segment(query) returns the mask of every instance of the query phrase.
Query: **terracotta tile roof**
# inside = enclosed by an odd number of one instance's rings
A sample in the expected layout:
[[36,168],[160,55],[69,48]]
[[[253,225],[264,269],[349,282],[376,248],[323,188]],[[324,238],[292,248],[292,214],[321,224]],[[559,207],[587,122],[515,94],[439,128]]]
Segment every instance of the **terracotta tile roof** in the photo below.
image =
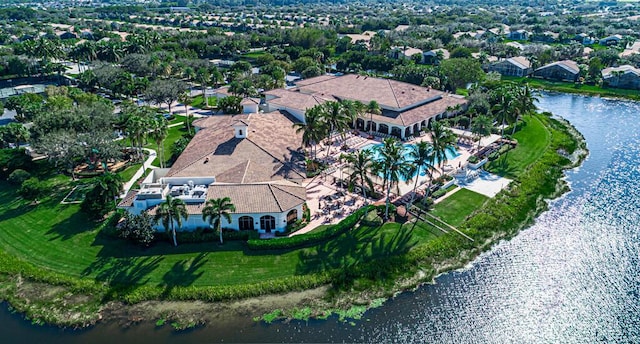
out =
[[[407,111],[396,113],[396,117],[391,117],[387,115],[373,115],[373,120],[377,122],[384,122],[392,124],[396,124],[402,126],[409,126],[436,116],[445,112],[446,112],[449,107],[453,108],[457,105],[463,105],[467,103],[466,99],[464,97],[457,95],[445,94],[441,99],[422,106],[416,107]],[[368,114],[364,117],[369,118],[372,114]]]
[[130,190],[120,202],[117,206],[118,207],[129,207],[133,206],[133,202],[138,194],[138,190]]
[[515,56],[517,57],[513,57],[506,60],[509,61],[513,64],[519,67],[519,68],[526,69],[531,67],[530,61],[525,57],[523,56]]
[[271,213],[284,212],[301,204],[306,201],[306,190],[303,186],[299,186],[292,183],[283,184],[277,183],[237,184],[222,184],[214,183],[208,187],[207,199],[212,199],[225,197],[229,197],[236,208],[236,213]]
[[[204,203],[199,203],[195,204],[191,203],[186,204],[186,209],[189,216],[195,216],[199,215],[201,216],[205,203],[203,202]],[[156,205],[151,207],[146,210],[149,215],[154,216],[156,215],[159,205]]]
[[[227,115],[211,116],[197,121],[193,124],[201,128],[168,172],[167,177],[215,176],[217,182],[245,183],[262,182],[283,179],[301,181],[304,177],[303,157],[298,151],[301,146],[302,133],[296,133],[293,127],[294,120],[277,111],[265,114],[241,115],[231,116]],[[235,138],[234,131],[231,126],[238,121],[248,123],[247,138],[243,139]]]
[[358,100],[364,103],[374,100],[384,107],[399,109],[420,103],[443,93],[443,92],[429,89],[411,84],[388,79],[369,77],[351,74],[327,79],[323,79],[318,82],[311,82],[317,78],[308,79],[306,84],[297,83],[299,92],[322,97],[334,97],[340,99],[347,99]]
[[277,98],[269,100],[268,103],[277,105],[291,109],[296,109],[304,111],[317,105],[325,102],[329,100],[336,100],[329,97],[320,97],[320,96],[302,93],[295,91],[291,91],[283,89],[275,89],[264,93],[266,95],[278,97]]
[[537,69],[536,71],[542,70],[556,65],[574,74],[578,74],[580,70],[578,65],[575,61],[569,60],[562,60],[564,61],[559,61],[552,63],[546,65]]
[[631,65],[620,65],[622,66],[614,67],[609,67],[602,70],[602,75],[605,79],[606,78],[612,77],[612,72],[616,72],[631,73],[637,75],[635,76],[640,76],[640,69],[638,69]]
[[298,81],[295,83],[297,87],[305,86],[329,80],[337,78],[337,76],[331,75],[323,75],[315,77]]
[[260,104],[260,99],[258,98],[247,97],[243,98],[240,104],[241,105],[247,105]]

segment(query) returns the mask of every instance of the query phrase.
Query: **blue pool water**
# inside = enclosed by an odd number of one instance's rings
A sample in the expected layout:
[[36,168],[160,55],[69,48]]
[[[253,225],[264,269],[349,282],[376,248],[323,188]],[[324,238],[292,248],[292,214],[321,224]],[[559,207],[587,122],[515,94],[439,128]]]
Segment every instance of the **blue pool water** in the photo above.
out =
[[[360,149],[372,151],[374,161],[380,159],[380,148],[384,144],[368,144]],[[409,161],[413,161],[410,155],[411,150],[416,145],[410,144],[403,144],[404,149],[403,154],[405,158]],[[446,161],[454,159],[460,155],[453,146],[451,150],[446,151]],[[426,171],[421,171],[420,173],[421,177],[426,175]],[[439,164],[439,160],[435,160],[436,165]],[[416,176],[415,174],[410,177],[414,178]],[[401,180],[406,182],[406,179]]]

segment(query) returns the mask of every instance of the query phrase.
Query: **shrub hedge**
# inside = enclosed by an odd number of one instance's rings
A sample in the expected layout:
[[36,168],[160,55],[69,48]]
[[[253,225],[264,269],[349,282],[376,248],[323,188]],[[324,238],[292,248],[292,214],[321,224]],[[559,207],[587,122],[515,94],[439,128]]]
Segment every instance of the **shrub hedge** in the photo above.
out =
[[296,248],[309,245],[329,239],[355,227],[365,213],[373,207],[371,206],[366,206],[358,210],[330,228],[321,232],[311,232],[291,237],[263,240],[258,239],[248,240],[248,247],[253,250],[271,250]]

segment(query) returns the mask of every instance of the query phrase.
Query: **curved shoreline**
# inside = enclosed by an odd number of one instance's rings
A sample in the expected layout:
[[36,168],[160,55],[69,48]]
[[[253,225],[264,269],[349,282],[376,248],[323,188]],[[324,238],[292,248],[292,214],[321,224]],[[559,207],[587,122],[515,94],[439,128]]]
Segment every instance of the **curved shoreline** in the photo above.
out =
[[[375,262],[376,266],[390,271],[392,283],[373,284],[371,290],[331,290],[327,285],[307,290],[247,298],[237,301],[207,303],[200,301],[144,301],[129,305],[118,302],[91,299],[91,285],[85,288],[63,282],[56,284],[49,281],[39,282],[36,276],[19,270],[13,275],[0,275],[0,298],[6,299],[15,309],[36,322],[79,327],[92,325],[101,320],[117,320],[126,324],[144,320],[166,319],[186,319],[182,326],[187,327],[200,325],[203,319],[211,321],[217,318],[205,316],[225,312],[241,316],[252,316],[282,308],[286,310],[279,316],[293,318],[297,315],[324,317],[329,309],[345,309],[356,305],[360,311],[366,310],[374,300],[391,297],[398,293],[416,288],[425,283],[430,283],[440,274],[463,267],[501,240],[509,239],[531,224],[535,217],[546,208],[546,200],[557,197],[568,190],[564,177],[564,171],[579,165],[587,154],[577,154],[574,161],[562,156],[558,147],[550,146],[542,157],[530,166],[529,171],[544,162],[543,156],[556,157],[565,163],[557,167],[552,177],[554,189],[547,194],[540,192],[535,198],[534,207],[527,210],[522,219],[511,228],[503,227],[498,230],[490,228],[483,232],[478,232],[478,228],[470,226],[479,215],[486,215],[489,201],[477,211],[475,216],[465,222],[464,229],[477,240],[477,244],[471,245],[454,237],[444,236],[439,240],[451,246],[447,252],[441,252],[429,247],[411,251],[402,256]],[[568,122],[549,119],[545,126],[568,136],[577,149],[586,152],[584,138]],[[51,302],[50,298],[64,296],[63,304]],[[356,273],[366,276],[366,266],[361,266]],[[512,194],[522,187],[520,182],[517,187],[508,192]],[[247,312],[247,304],[251,304],[252,315]],[[295,312],[301,308],[309,309],[304,312]],[[555,166],[545,166],[546,171]],[[558,122],[559,128],[551,128]],[[326,299],[330,291],[331,299]]]

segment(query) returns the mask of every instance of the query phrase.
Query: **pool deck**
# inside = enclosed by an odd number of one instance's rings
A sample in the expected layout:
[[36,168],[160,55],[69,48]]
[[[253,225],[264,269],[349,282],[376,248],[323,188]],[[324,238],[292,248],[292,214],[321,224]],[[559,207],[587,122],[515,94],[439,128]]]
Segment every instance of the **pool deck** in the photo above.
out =
[[[309,232],[321,225],[335,224],[364,205],[384,202],[385,198],[375,199],[366,199],[360,194],[353,193],[341,188],[335,181],[345,178],[348,173],[346,165],[340,160],[340,155],[357,151],[369,145],[382,143],[382,139],[378,138],[370,139],[367,133],[362,132],[357,135],[350,133],[343,138],[338,136],[331,137],[334,143],[330,146],[318,145],[317,158],[330,165],[327,171],[313,178],[306,179],[303,184],[307,189],[307,205],[310,209],[311,217],[310,223],[302,229],[291,235],[297,235]],[[492,197],[511,181],[485,172],[473,180],[465,178],[455,181],[459,186]],[[433,177],[438,178],[444,173],[451,175],[461,175],[462,171],[466,170],[467,160],[477,148],[477,143],[459,141],[456,149],[459,155],[452,159],[445,162],[442,170],[438,169],[433,172]],[[416,180],[412,179],[406,182],[400,182],[397,188],[393,187],[391,201],[394,202],[413,191]],[[493,135],[483,138],[480,142],[481,147],[491,144],[499,139],[499,135]],[[402,143],[413,144],[423,141],[431,142],[429,135],[423,135]],[[424,190],[428,184],[429,176],[418,176],[418,189]],[[382,189],[382,178],[375,175],[373,179],[376,189],[382,194],[386,193]],[[466,133],[456,130],[457,135],[463,138]],[[347,151],[340,150],[343,145],[350,147]]]

